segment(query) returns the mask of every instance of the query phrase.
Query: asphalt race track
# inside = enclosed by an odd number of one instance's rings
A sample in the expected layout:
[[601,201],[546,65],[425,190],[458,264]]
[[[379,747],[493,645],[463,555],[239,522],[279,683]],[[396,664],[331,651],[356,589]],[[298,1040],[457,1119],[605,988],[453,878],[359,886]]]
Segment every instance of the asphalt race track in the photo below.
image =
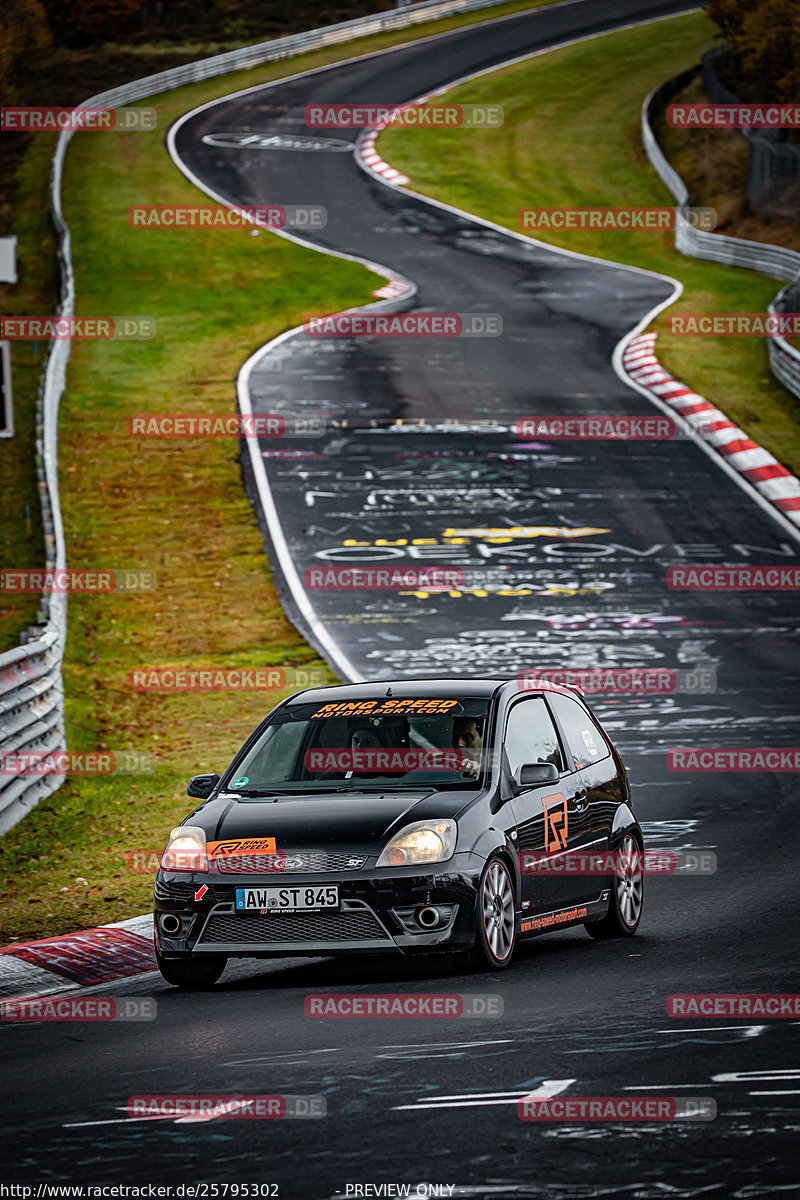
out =
[[[523,243],[375,181],[344,151],[295,151],[241,146],[241,135],[308,135],[291,113],[309,102],[406,102],[454,79],[558,42],[690,6],[634,0],[582,0],[444,36],[225,100],[185,118],[173,133],[176,159],[210,193],[230,204],[323,204],[329,223],[303,241],[376,262],[417,286],[413,310],[501,313],[503,337],[429,341],[382,339],[325,341],[292,334],[255,360],[248,377],[254,411],[324,415],[326,435],[284,444],[299,456],[276,456],[274,441],[259,444],[275,508],[264,534],[277,579],[290,558],[298,570],[322,564],[452,565],[502,573],[502,586],[452,594],[301,592],[284,578],[282,595],[290,615],[345,679],[447,673],[512,675],[524,668],[663,666],[714,673],[716,690],[593,700],[593,706],[626,757],[648,846],[716,856],[716,873],[647,879],[644,921],[633,941],[595,943],[581,930],[552,934],[522,948],[510,972],[457,974],[452,966],[385,958],[236,964],[211,994],[180,994],[150,973],[93,992],[157,998],[156,1022],[9,1026],[0,1041],[7,1110],[2,1135],[8,1180],[277,1184],[280,1200],[355,1196],[358,1184],[450,1185],[463,1197],[769,1197],[800,1194],[798,1021],[667,1017],[666,998],[675,993],[797,993],[796,852],[792,831],[800,790],[793,774],[669,772],[665,752],[674,746],[799,746],[797,598],[790,592],[678,592],[666,587],[667,567],[695,562],[796,565],[800,539],[694,442],[523,442],[512,431],[518,416],[600,412],[650,417],[658,410],[615,375],[610,356],[622,336],[674,293],[671,280]],[[719,1111],[710,1122],[535,1124],[518,1119],[516,1101],[536,1089],[560,1095],[712,1097]],[[130,1121],[124,1107],[134,1094],[197,1093],[323,1094],[328,1116],[317,1121]],[[306,995],[325,991],[489,994],[503,998],[503,1016],[481,1019],[329,1021],[304,1015]],[[358,131],[336,130],[335,139],[354,142]]]
[[[388,187],[361,171],[350,153],[275,149],[270,139],[309,133],[302,116],[308,102],[402,102],[493,63],[648,13],[675,11],[682,6],[594,1],[549,9],[441,38],[431,45],[392,51],[207,106],[180,120],[169,137],[177,163],[211,194],[233,205],[322,203],[329,214],[324,231],[292,235],[317,246],[377,262],[416,285],[415,310],[500,313],[502,337],[323,339],[286,334],[250,362],[245,385],[253,411],[316,414],[329,421],[328,436],[261,444],[275,514],[266,543],[281,581],[280,537],[297,572],[314,565],[448,566],[501,573],[489,596],[427,597],[283,589],[286,609],[346,679],[439,672],[443,663],[467,670],[514,672],[522,667],[579,665],[550,628],[564,613],[563,596],[578,593],[565,607],[574,622],[604,613],[604,628],[644,626],[655,611],[674,625],[692,624],[692,639],[713,639],[720,626],[719,597],[700,609],[666,592],[665,567],[680,561],[750,561],[762,547],[768,561],[785,562],[796,554],[797,536],[759,508],[701,447],[683,441],[627,444],[521,441],[512,431],[519,416],[592,413],[660,416],[653,404],[622,382],[611,365],[614,347],[646,314],[675,295],[674,280],[561,253],[511,236]],[[358,131],[338,130],[333,145],[353,144]],[[532,531],[492,537],[480,533],[510,526]],[[605,665],[593,646],[585,665]],[[258,134],[268,149],[249,143]]]

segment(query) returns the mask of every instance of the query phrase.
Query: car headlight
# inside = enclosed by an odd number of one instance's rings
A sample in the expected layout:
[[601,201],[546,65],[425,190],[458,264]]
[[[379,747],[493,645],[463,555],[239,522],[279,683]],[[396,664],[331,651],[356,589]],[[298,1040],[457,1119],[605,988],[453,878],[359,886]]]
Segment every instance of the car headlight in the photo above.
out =
[[168,843],[161,860],[161,868],[171,871],[204,872],[208,870],[205,832],[201,827],[185,826],[178,826],[171,831]]
[[444,861],[452,857],[456,845],[457,826],[455,821],[450,819],[435,821],[421,821],[408,825],[391,839],[378,858],[376,866],[400,866],[424,864]]

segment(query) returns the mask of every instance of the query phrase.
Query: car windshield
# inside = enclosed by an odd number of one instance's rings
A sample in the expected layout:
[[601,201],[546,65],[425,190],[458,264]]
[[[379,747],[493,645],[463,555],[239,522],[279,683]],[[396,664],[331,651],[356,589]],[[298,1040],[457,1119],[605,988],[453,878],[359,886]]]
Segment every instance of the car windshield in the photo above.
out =
[[413,698],[350,699],[292,705],[277,711],[227,779],[226,788],[244,797],[325,792],[462,787],[478,787],[486,757],[484,739],[488,700],[445,695]]

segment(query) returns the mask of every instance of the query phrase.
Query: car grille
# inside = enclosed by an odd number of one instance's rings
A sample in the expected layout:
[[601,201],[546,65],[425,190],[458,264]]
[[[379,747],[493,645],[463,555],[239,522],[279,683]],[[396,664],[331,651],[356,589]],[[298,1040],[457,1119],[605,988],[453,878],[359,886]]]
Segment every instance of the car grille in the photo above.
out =
[[199,944],[263,944],[309,942],[389,941],[387,934],[371,911],[360,908],[352,911],[278,914],[264,916],[257,914],[248,915],[231,913],[214,914],[210,917],[199,939]]
[[367,857],[338,853],[312,852],[299,852],[282,854],[268,855],[261,854],[225,857],[215,860],[216,870],[222,873],[277,873],[286,874],[312,872],[341,872],[362,868]]

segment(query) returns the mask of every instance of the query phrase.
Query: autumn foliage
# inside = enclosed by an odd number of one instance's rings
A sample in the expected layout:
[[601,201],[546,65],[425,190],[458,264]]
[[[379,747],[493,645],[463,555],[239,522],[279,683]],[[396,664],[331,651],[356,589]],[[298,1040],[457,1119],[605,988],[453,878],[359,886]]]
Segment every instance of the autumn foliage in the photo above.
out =
[[19,97],[15,80],[21,70],[38,64],[49,49],[52,41],[45,12],[39,0],[5,0],[0,7],[0,102],[4,105],[18,103]]
[[800,3],[796,0],[710,0],[706,13],[721,29],[725,42],[735,53],[725,82],[739,98],[748,101],[797,102],[800,97]]

